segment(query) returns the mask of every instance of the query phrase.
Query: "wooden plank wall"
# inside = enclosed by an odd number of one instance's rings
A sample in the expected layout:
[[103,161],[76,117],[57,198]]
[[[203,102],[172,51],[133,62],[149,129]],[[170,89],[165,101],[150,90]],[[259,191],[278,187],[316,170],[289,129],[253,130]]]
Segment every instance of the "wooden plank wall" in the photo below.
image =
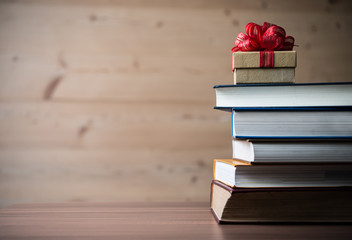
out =
[[350,43],[352,35],[352,3],[348,1],[285,1],[273,0],[251,1],[210,0],[178,1],[165,0],[137,1],[29,0],[0,1],[0,208],[16,202],[111,201],[208,201],[213,158],[227,158],[231,156],[230,115],[212,110],[215,100],[213,84],[232,84],[230,52],[237,33],[244,30],[245,24],[252,21],[259,23],[267,21],[276,23],[286,28],[288,34],[295,36],[298,54],[297,82],[318,82],[349,81],[352,74],[352,49]]

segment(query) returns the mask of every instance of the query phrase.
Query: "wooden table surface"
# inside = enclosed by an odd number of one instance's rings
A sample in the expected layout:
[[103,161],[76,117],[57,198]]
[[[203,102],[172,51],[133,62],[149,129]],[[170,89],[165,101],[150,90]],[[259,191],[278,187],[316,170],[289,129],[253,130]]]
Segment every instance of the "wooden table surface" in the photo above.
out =
[[217,225],[209,209],[209,203],[56,203],[39,203],[37,204],[16,204],[0,210],[0,239],[130,239],[249,239],[352,239],[352,225],[328,224],[251,224]]

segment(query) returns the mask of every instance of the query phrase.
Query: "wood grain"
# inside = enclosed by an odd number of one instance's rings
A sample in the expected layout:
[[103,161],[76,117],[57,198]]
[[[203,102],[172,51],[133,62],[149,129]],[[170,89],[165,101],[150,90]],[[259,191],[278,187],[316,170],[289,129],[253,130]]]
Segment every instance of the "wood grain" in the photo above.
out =
[[112,201],[157,201],[161,199],[168,201],[201,201],[210,197],[210,180],[212,176],[212,159],[219,154],[219,148],[208,148],[203,150],[196,149],[182,150],[146,149],[86,150],[64,150],[60,149],[44,150],[23,150],[19,151],[9,150],[0,150],[1,179],[0,183],[1,197],[1,206],[4,207],[14,202],[43,202],[44,198],[48,202],[71,202],[104,201],[108,198]]
[[254,224],[218,225],[211,214],[209,208],[209,203],[180,203],[174,202],[172,203],[82,203],[58,204],[17,204],[0,210],[0,238],[5,239],[130,239],[246,239],[350,239],[351,229],[349,225],[322,225],[316,224],[312,225]]
[[[296,72],[296,82],[318,82],[349,81],[352,74],[352,50],[350,45],[352,20],[352,5],[350,1],[290,1],[268,0],[264,1],[224,0],[215,1],[205,0],[186,1],[156,0],[149,1],[109,0],[61,0],[0,1],[0,208],[15,202],[32,201],[122,201],[151,200],[208,201],[212,158],[228,158],[231,154],[230,118],[228,114],[214,111],[215,97],[212,86],[216,84],[231,84],[233,80],[231,69],[231,48],[238,32],[243,31],[246,23],[269,21],[284,26],[288,33],[296,38],[298,61]],[[124,194],[117,193],[114,189],[124,189]],[[173,193],[167,189],[178,189]],[[133,168],[142,162],[141,167]]]
[[[254,9],[257,4],[249,4],[242,9],[230,4],[226,11],[218,7],[196,8],[184,8],[158,7],[155,1],[155,7],[129,7],[119,3],[94,6],[80,2],[79,7],[66,3],[47,4],[35,1],[29,4],[21,3],[2,3],[2,47],[0,51],[1,71],[1,78],[6,87],[1,89],[0,97],[5,99],[22,98],[41,98],[46,96],[44,91],[59,76],[62,80],[52,98],[97,99],[103,98],[114,99],[153,100],[163,101],[179,99],[182,91],[182,99],[211,102],[211,85],[231,82],[230,60],[231,54],[229,50],[233,44],[235,34],[244,30],[245,23],[252,21],[261,23],[263,19],[274,22],[278,22],[287,29],[288,34],[295,36],[298,54],[298,64],[296,74],[296,82],[317,82],[350,81],[351,69],[344,67],[351,64],[351,47],[349,43],[352,18],[349,13],[352,9],[349,3],[341,2],[323,7],[317,0],[314,5],[322,7],[313,12],[303,10],[292,3],[276,3],[279,11],[263,7],[262,11]],[[333,10],[343,8],[343,4],[347,9],[339,11]],[[333,44],[337,38],[340,44]],[[206,5],[207,1],[201,1]]]
[[0,147],[19,148],[46,148],[113,149],[144,149],[148,148],[155,149],[173,149],[173,150],[214,148],[221,147],[223,142],[230,138],[230,132],[221,126],[231,127],[229,115],[223,112],[213,111],[211,105],[186,103],[139,103],[127,102],[117,103],[93,102],[83,103],[61,102],[12,102],[10,103],[0,103],[0,107],[3,113],[0,117],[0,134],[7,137],[0,138]]

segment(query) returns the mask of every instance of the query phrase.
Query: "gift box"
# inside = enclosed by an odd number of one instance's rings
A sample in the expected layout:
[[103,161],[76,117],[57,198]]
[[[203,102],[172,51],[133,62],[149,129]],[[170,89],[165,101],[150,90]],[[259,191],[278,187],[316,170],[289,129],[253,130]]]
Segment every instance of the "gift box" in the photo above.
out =
[[285,29],[272,23],[264,22],[263,26],[255,23],[248,23],[245,28],[246,34],[240,32],[236,38],[235,45],[232,49],[232,69],[234,73],[234,84],[249,83],[293,83],[296,64],[296,51],[293,51],[294,43],[294,37],[286,35]]
[[258,68],[237,68],[235,69],[234,70],[234,84],[240,84],[263,83],[294,83],[295,77],[295,68],[270,68],[266,69]]
[[[250,51],[248,52],[234,52],[232,55],[232,71],[236,68],[270,68],[269,66],[264,66],[265,64],[266,58],[270,58],[269,54],[271,53],[268,51]],[[273,59],[272,58],[273,64],[271,68],[295,68],[297,63],[296,58],[296,51],[272,51]],[[271,62],[271,59],[266,60]]]
[[296,51],[253,51],[251,52],[234,52],[232,55],[232,69],[234,73],[234,84],[266,83],[293,83],[295,76],[295,68],[297,63],[296,56]]

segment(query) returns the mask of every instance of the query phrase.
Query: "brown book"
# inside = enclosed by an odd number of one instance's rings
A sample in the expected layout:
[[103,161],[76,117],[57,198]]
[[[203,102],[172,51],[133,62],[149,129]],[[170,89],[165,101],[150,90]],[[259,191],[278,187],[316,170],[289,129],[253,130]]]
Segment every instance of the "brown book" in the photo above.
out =
[[215,218],[219,223],[264,222],[346,222],[352,222],[352,187],[341,187],[287,188],[233,188],[214,180],[211,185],[211,210]]

